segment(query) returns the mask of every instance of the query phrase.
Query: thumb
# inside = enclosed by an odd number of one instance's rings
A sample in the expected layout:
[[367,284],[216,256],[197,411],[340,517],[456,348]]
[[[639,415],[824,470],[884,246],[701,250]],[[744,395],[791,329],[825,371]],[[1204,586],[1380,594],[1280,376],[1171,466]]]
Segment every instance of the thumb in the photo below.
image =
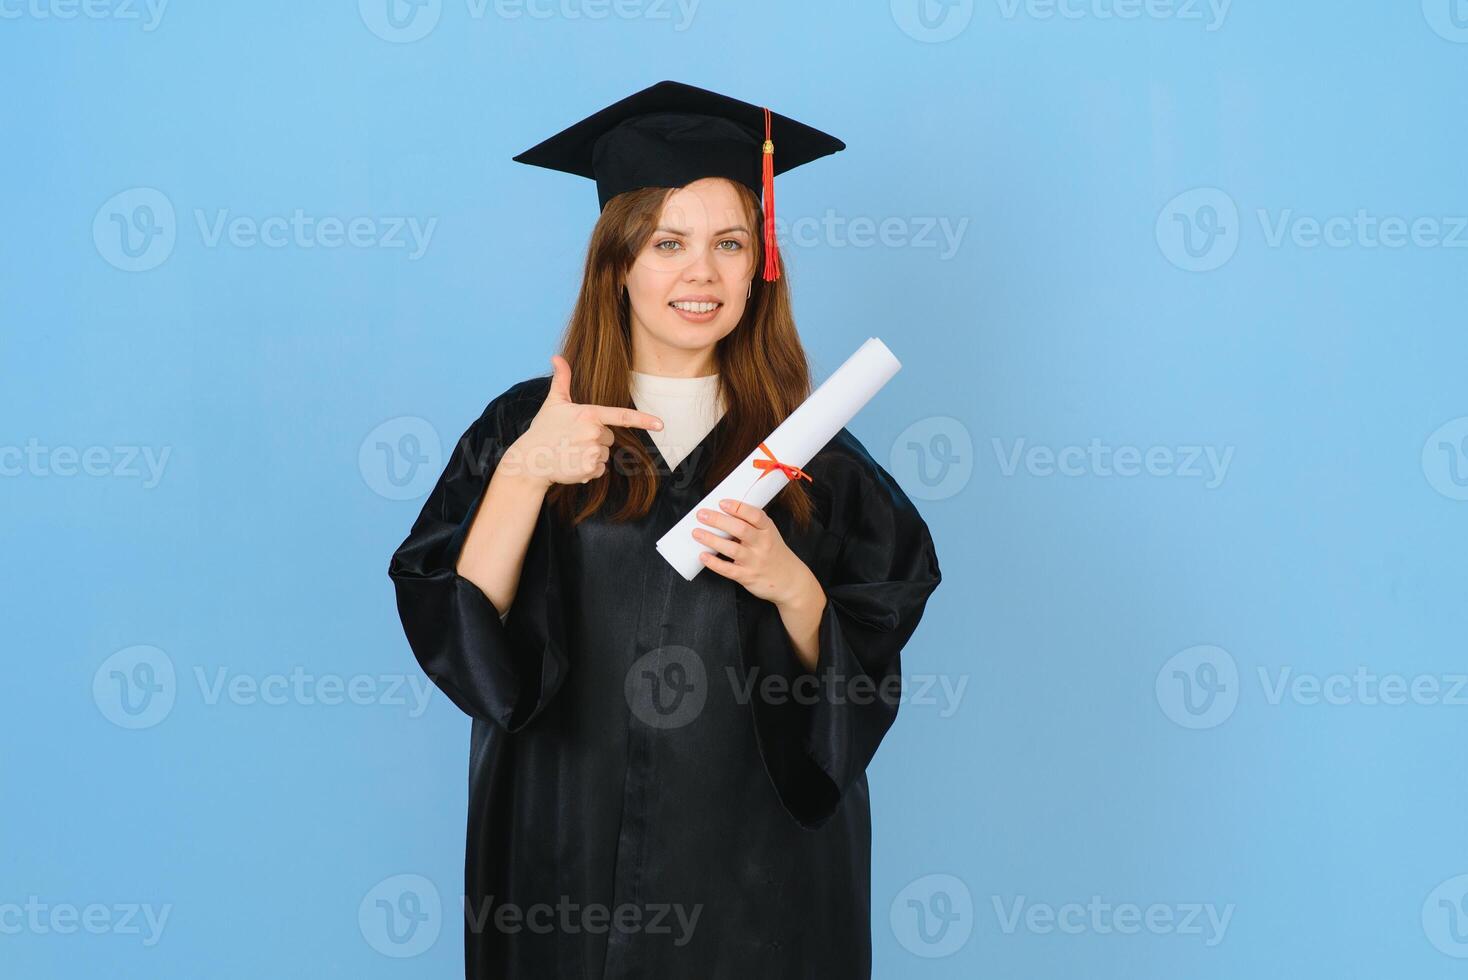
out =
[[552,355],[551,362],[554,369],[547,401],[571,403],[571,367],[564,357],[557,355]]

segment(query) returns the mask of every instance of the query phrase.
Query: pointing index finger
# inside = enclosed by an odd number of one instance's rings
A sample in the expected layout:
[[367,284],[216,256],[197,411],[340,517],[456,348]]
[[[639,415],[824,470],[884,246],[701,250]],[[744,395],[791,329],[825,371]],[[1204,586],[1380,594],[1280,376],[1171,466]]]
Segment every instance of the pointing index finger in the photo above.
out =
[[610,426],[633,427],[654,430],[662,430],[663,422],[656,416],[633,409],[594,405],[590,407],[601,424]]

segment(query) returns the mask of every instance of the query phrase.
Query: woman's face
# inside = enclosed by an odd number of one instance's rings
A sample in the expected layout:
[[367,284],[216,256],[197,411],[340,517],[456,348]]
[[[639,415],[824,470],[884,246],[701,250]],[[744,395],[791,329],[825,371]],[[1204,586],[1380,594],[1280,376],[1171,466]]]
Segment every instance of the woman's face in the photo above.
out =
[[640,370],[660,366],[668,370],[707,367],[714,345],[735,328],[742,318],[753,273],[753,230],[748,223],[740,196],[729,180],[705,177],[669,194],[652,236],[644,243],[627,275],[626,284],[630,300],[634,354]]

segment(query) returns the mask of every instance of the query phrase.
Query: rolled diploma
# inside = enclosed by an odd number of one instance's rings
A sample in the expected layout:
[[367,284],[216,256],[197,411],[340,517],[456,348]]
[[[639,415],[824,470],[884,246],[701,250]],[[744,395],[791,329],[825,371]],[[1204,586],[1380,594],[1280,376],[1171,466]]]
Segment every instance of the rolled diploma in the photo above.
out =
[[[870,338],[763,441],[778,461],[802,469],[867,403],[902,367],[899,361],[879,338]],[[692,531],[699,526],[726,539],[732,535],[702,524],[696,517],[697,509],[720,511],[717,501],[728,497],[764,508],[790,480],[780,469],[764,470],[754,468],[755,459],[769,459],[757,447],[708,495],[656,542],[657,551],[689,582],[704,568],[699,554],[714,551],[692,538]]]

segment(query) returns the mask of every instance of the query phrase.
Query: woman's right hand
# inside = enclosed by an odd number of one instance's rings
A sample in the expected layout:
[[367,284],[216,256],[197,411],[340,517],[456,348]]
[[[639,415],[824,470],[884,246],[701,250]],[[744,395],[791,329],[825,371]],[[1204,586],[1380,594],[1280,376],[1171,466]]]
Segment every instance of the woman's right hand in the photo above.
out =
[[547,489],[554,484],[584,484],[605,474],[614,437],[610,427],[619,426],[658,430],[664,425],[656,416],[628,408],[575,404],[571,398],[571,366],[562,356],[556,354],[552,358],[553,376],[547,397],[525,433],[508,448],[500,465]]

